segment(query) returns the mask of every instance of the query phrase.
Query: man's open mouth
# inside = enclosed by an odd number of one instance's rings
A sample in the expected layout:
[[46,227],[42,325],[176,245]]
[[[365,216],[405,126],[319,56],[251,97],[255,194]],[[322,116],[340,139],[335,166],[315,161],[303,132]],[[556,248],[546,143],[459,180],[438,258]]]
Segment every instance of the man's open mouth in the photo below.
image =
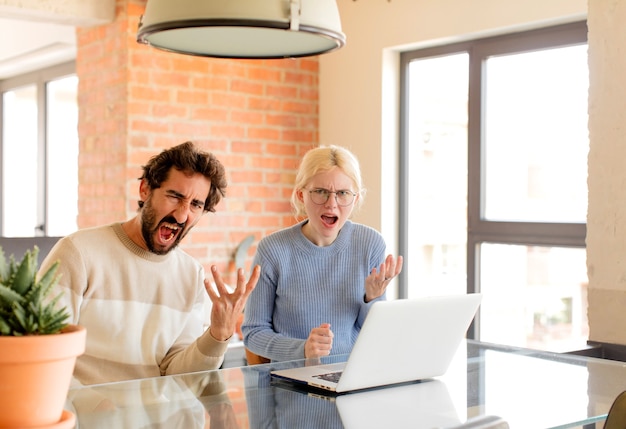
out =
[[168,243],[174,240],[181,229],[181,227],[177,225],[169,224],[161,224],[159,228],[159,234],[160,240],[164,243]]

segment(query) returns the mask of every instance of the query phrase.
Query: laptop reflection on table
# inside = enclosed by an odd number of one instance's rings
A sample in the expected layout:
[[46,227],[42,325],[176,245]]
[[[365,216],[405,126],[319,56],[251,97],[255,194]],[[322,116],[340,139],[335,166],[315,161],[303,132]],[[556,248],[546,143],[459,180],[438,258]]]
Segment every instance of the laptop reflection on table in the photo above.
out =
[[366,391],[345,395],[340,395],[335,398],[337,409],[344,429],[391,428],[442,428],[455,427],[461,423],[458,414],[445,383],[439,380],[429,380],[423,382]]
[[475,416],[466,420],[459,418],[459,414],[449,394],[446,384],[439,380],[430,380],[419,383],[337,396],[336,401],[337,409],[344,429],[394,428],[459,429],[509,429],[508,423],[498,416],[492,415]]

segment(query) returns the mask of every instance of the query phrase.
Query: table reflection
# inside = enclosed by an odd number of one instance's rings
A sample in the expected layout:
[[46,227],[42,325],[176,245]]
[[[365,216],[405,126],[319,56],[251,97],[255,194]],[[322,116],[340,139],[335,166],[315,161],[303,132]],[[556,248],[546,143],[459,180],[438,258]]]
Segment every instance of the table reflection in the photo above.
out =
[[102,429],[121,428],[183,428],[187,429],[206,428],[209,422],[211,428],[240,429],[225,384],[219,371],[202,373],[186,374],[173,377],[164,377],[152,378],[92,386],[70,391],[67,408],[78,416],[76,428]]
[[[508,423],[511,429],[539,428],[590,427],[603,421],[614,398],[626,388],[626,363],[534,351],[468,341],[460,349],[448,372],[443,376],[421,382],[392,386],[335,396],[297,388],[271,378],[270,370],[306,365],[305,361],[287,362],[72,388],[69,393],[66,408],[76,414],[77,428],[146,428],[223,429],[292,428],[445,428],[466,427],[470,423],[498,418]],[[328,364],[348,356],[343,356],[321,361]]]
[[391,428],[408,427],[440,428],[455,427],[461,423],[445,383],[438,379],[333,396],[326,393],[300,388],[287,382],[272,380],[269,369],[265,367],[259,367],[245,374],[248,414],[251,428],[276,428],[280,429],[295,428],[376,428],[387,427]]

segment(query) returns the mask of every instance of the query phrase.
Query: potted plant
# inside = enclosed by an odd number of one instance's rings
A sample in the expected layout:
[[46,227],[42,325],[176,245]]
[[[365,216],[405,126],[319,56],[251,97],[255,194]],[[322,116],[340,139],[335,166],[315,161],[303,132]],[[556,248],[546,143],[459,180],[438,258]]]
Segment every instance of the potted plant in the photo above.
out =
[[68,324],[69,313],[66,308],[57,308],[60,296],[52,297],[51,293],[58,280],[57,272],[59,265],[58,260],[41,276],[37,275],[37,258],[39,250],[36,246],[25,253],[21,261],[17,262],[12,254],[8,261],[0,246],[0,428],[57,428],[74,427],[76,417],[64,409],[76,359],[85,349],[86,331],[83,327]]

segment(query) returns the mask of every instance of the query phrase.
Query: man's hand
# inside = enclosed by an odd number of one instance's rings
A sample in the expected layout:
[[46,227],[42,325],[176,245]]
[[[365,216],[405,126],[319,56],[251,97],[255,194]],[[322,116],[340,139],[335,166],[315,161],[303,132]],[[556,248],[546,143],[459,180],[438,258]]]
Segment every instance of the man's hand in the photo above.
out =
[[316,358],[329,355],[332,348],[332,344],[334,335],[330,328],[330,324],[324,323],[317,327],[312,329],[305,344],[305,358]]
[[213,287],[209,280],[205,278],[205,288],[212,302],[211,321],[209,329],[210,334],[218,341],[225,341],[229,339],[235,331],[236,324],[239,316],[243,310],[250,294],[255,287],[260,276],[260,266],[256,265],[248,281],[246,282],[243,269],[238,269],[237,276],[237,285],[234,291],[230,294],[216,267],[211,265],[211,271],[217,291]]

